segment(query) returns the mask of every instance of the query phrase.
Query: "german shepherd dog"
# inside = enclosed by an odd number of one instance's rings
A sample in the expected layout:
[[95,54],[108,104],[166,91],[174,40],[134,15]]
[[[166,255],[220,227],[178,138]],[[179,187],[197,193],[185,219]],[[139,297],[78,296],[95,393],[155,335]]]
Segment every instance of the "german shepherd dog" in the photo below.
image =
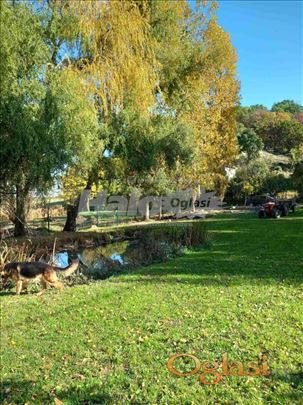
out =
[[49,285],[61,290],[65,287],[62,282],[58,281],[57,272],[61,274],[65,277],[67,277],[77,270],[79,263],[79,259],[71,261],[73,262],[70,265],[64,268],[57,267],[46,263],[40,262],[15,262],[7,263],[4,267],[0,274],[5,280],[10,279],[14,280],[16,283],[16,294],[19,295],[22,289],[27,287],[28,283],[33,280],[40,280],[42,285],[42,290],[37,294],[40,295],[46,290]]

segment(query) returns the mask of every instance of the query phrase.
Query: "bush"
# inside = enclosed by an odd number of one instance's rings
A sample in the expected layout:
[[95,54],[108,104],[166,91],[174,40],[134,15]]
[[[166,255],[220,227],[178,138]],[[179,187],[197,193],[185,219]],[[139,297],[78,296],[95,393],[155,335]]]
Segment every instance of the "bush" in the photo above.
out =
[[204,221],[194,221],[194,222],[178,224],[165,224],[157,225],[145,230],[141,237],[142,243],[146,248],[150,256],[158,257],[160,260],[164,260],[169,257],[180,254],[184,248],[199,247],[206,245],[210,239],[210,235],[206,228]]
[[211,238],[211,236],[207,229],[206,223],[202,221],[195,221],[197,222],[192,222],[192,226],[190,228],[190,236],[188,244],[188,247],[201,247],[206,245],[210,242]]

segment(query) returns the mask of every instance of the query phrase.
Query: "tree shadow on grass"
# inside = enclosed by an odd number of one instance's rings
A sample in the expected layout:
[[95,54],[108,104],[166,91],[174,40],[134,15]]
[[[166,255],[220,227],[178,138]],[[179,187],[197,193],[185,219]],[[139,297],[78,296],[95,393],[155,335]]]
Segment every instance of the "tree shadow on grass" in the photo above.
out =
[[[71,386],[66,389],[48,392],[43,389],[44,381],[39,382],[39,387],[37,382],[29,380],[23,380],[14,379],[10,380],[2,380],[0,386],[0,404],[10,404],[23,405],[27,403],[50,405],[55,405],[55,398],[65,404],[65,400],[74,405],[107,405],[120,402],[108,392],[104,391],[103,387],[96,384],[88,386]],[[290,403],[301,403],[303,392],[303,372],[295,373],[279,373],[271,375],[270,379],[275,383],[283,382],[288,384],[292,391],[283,394],[285,400],[294,401]]]
[[[16,379],[12,380],[2,380],[0,386],[0,404],[22,404],[29,403],[50,404],[55,405],[55,398],[63,402],[68,400],[70,403],[82,405],[109,404],[113,403],[113,400],[109,394],[105,392],[103,388],[97,385],[70,387],[67,389],[56,392],[47,392],[38,386],[37,382],[29,380],[18,380]],[[45,382],[41,381],[41,386]]]
[[1,290],[0,292],[0,296],[11,296],[16,294],[15,292],[8,290]]
[[292,401],[288,403],[293,403],[293,404],[297,403],[299,404],[303,403],[302,398],[303,400],[303,370],[300,371],[288,373],[290,372],[283,372],[275,373],[271,375],[271,380],[277,382],[277,383],[281,382],[286,383],[292,388],[291,392],[283,394],[285,398],[283,399],[287,400]]
[[116,277],[112,277],[110,280],[116,283],[143,282],[148,283],[183,283],[211,285],[233,285],[249,283],[255,283],[262,284],[286,282],[296,285],[303,283],[303,263],[297,258],[289,259],[289,257],[276,257],[272,255],[266,256],[266,252],[255,252],[261,256],[259,257],[241,255],[237,251],[234,254],[226,249],[215,250],[211,247],[200,251],[194,252],[187,255],[161,263],[130,269],[125,269]]
[[277,373],[272,375],[272,379],[276,380],[277,381],[282,381],[287,383],[291,385],[294,389],[301,388],[302,395],[303,393],[303,368],[301,371],[288,373],[290,372]]
[[[0,297],[3,296],[17,296],[16,292],[16,288],[14,285],[13,287],[5,288],[4,287],[1,291],[0,289]],[[18,297],[23,296],[28,296],[32,294],[32,292],[30,291],[21,291],[20,295],[18,295]]]
[[303,224],[298,221],[262,221],[258,218],[251,217],[243,218],[232,216],[228,218],[214,218],[208,225],[208,230],[214,237],[210,245],[199,250],[193,251],[181,257],[165,262],[137,268],[123,269],[117,277],[112,277],[111,281],[119,283],[130,282],[155,283],[176,283],[214,285],[231,285],[282,283],[290,283],[297,286],[303,282],[303,267],[302,246]]

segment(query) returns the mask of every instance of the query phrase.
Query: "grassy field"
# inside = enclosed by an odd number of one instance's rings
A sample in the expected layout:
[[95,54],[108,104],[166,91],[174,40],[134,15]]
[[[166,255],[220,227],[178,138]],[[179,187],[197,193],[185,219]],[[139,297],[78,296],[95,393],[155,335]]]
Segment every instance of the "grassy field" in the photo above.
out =
[[[217,216],[207,220],[209,229],[213,234],[213,242],[208,248],[190,253],[168,262],[134,270],[91,285],[66,288],[62,294],[52,290],[42,296],[26,295],[16,296],[3,293],[1,300],[2,403],[7,404],[54,404],[56,398],[66,404],[303,404],[303,211],[279,220],[260,220],[249,214],[234,214]],[[198,381],[200,373],[187,377],[177,377],[168,372],[166,362],[172,355],[180,353],[195,354],[201,362],[220,360],[225,351],[230,361],[241,361],[244,365],[258,359],[259,353],[266,353],[271,373],[269,377],[225,376],[217,385],[205,385]],[[176,364],[181,371],[192,365]]]

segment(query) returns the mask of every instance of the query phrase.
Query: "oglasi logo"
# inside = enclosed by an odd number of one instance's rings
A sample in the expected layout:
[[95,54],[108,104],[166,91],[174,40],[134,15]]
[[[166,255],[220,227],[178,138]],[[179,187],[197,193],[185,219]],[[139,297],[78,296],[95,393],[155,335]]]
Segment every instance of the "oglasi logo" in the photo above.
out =
[[[201,364],[200,360],[196,356],[189,354],[177,354],[170,357],[167,363],[168,370],[173,374],[180,377],[185,377],[195,375],[200,371],[199,380],[202,383],[208,385],[213,385],[219,383],[222,379],[223,376],[237,376],[241,377],[246,376],[254,377],[263,376],[269,376],[269,367],[267,361],[267,356],[263,354],[260,360],[249,362],[245,368],[241,362],[233,362],[228,363],[228,357],[226,352],[222,356],[222,362],[212,362],[206,361]],[[191,371],[185,372],[181,372],[176,369],[174,365],[175,360],[184,358],[182,359],[190,358],[195,362],[195,366]],[[221,373],[217,370],[222,364],[222,371]],[[206,379],[206,375],[212,375],[211,379]]]

